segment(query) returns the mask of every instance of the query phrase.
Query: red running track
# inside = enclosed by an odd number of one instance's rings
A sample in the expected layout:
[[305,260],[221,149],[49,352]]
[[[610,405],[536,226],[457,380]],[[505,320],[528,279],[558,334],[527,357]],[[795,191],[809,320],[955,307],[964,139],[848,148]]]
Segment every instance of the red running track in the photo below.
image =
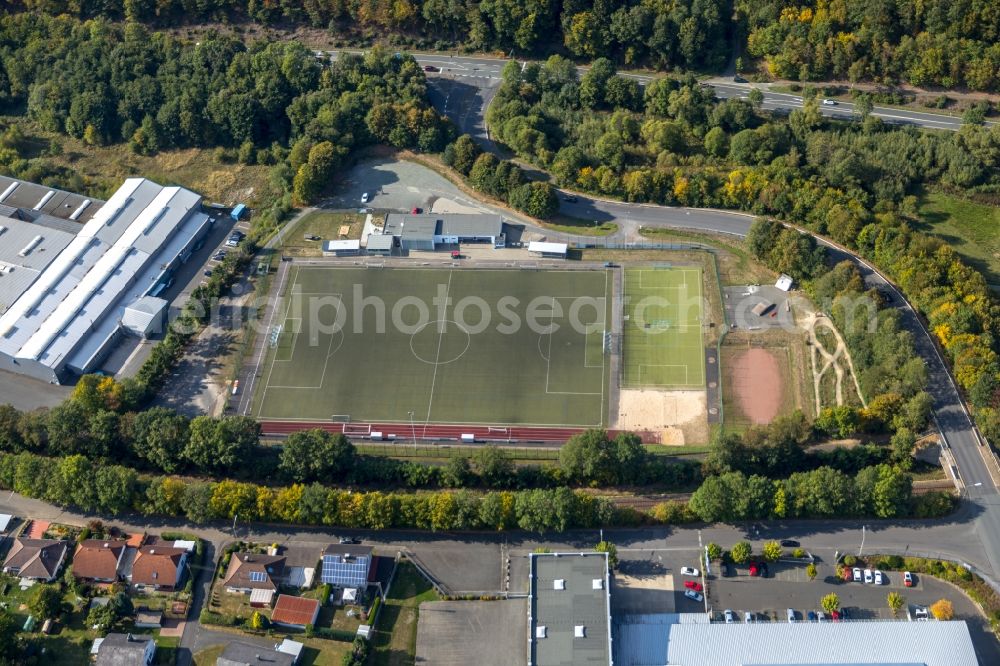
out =
[[[297,431],[319,428],[330,432],[343,433],[357,439],[364,439],[372,432],[381,432],[386,439],[391,433],[398,440],[410,440],[415,433],[416,439],[431,440],[460,440],[463,434],[473,434],[476,440],[503,441],[518,441],[563,442],[574,435],[584,432],[587,428],[543,427],[492,427],[480,425],[445,425],[429,424],[412,426],[408,423],[351,423],[312,421],[262,421],[262,434],[272,436],[285,436]],[[659,443],[659,437],[656,432],[638,432],[644,442]],[[608,434],[614,438],[620,431],[611,430]]]

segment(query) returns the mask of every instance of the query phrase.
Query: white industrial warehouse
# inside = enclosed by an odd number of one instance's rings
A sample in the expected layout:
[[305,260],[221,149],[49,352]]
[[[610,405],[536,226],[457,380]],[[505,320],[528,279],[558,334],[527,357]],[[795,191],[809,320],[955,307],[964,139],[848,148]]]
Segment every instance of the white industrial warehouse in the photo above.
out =
[[144,336],[160,331],[168,302],[157,297],[170,282],[175,268],[186,260],[208,230],[213,220],[201,210],[201,196],[181,187],[164,187],[143,178],[128,178],[105,204],[31,183],[0,177],[0,312],[0,368],[55,383],[95,370],[124,332]]

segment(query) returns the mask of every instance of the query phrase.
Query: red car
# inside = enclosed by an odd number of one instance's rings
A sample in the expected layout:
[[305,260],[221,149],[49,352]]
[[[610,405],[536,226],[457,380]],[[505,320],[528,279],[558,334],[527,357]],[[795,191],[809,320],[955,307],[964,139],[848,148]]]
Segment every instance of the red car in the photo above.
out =
[[835,622],[839,622],[841,618],[841,615],[838,610],[833,610],[831,614],[832,620]]
[[697,592],[703,592],[703,585],[695,581],[684,581],[684,587],[688,589],[693,590]]
[[749,572],[750,576],[755,577],[760,575],[760,571],[757,565],[752,563],[749,567]]

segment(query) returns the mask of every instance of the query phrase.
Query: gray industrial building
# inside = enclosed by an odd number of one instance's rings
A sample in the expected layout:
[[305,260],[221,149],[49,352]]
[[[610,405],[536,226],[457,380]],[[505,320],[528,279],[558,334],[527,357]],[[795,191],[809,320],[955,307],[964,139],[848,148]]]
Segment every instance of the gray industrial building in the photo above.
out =
[[[392,236],[399,240],[399,245],[404,251],[415,250],[433,251],[440,245],[451,245],[463,243],[476,243],[489,244],[495,247],[503,247],[505,243],[502,218],[498,215],[470,214],[398,214],[390,213],[386,217],[382,235]],[[370,247],[372,236],[368,236]]]
[[612,665],[611,627],[608,558],[606,553],[589,552],[581,553],[529,554],[528,666]]
[[711,623],[706,613],[694,614],[662,614],[616,617],[614,649],[615,666],[744,666],[748,664],[766,664],[770,666],[859,666],[863,665],[934,666],[974,666],[978,663],[968,627],[964,621],[926,622],[863,620],[844,622],[805,622]]
[[164,187],[143,178],[128,178],[106,203],[7,178],[0,180],[0,228],[0,365],[1,369],[57,383],[72,375],[94,371],[126,329],[143,336],[153,332],[164,306],[145,297],[158,296],[170,282],[174,269],[188,258],[213,221],[201,211],[201,196],[180,187]]

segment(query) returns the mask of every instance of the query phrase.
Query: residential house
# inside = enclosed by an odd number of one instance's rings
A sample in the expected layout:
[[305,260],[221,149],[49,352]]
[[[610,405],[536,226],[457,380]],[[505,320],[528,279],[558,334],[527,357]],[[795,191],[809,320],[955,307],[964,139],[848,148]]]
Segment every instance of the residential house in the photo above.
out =
[[255,590],[266,590],[277,591],[279,585],[284,582],[286,560],[285,556],[243,552],[234,552],[231,556],[229,564],[222,584],[228,592],[248,594]]
[[249,643],[238,641],[234,641],[227,644],[223,652],[216,660],[216,666],[292,666],[295,661],[295,656],[270,648],[262,647]]
[[126,543],[122,541],[114,541],[98,539],[88,539],[83,541],[78,545],[73,558],[72,570],[73,574],[77,579],[96,582],[110,583],[118,580],[126,550]]
[[116,633],[111,633],[102,639],[95,639],[96,657],[96,666],[147,666],[153,662],[156,650],[156,644],[153,636]]
[[23,578],[50,582],[56,578],[63,563],[68,549],[65,541],[45,539],[16,538],[3,564],[3,572]]
[[303,629],[308,625],[314,625],[318,616],[320,605],[319,600],[287,595],[279,595],[270,619],[272,624],[290,628]]
[[154,545],[147,545],[138,549],[132,566],[130,582],[134,588],[161,591],[172,591],[180,586],[188,556],[188,552],[184,549]]
[[372,546],[368,546],[344,544],[331,544],[323,551],[322,560],[321,582],[339,587],[364,589],[368,586],[369,576],[373,569],[374,558]]

